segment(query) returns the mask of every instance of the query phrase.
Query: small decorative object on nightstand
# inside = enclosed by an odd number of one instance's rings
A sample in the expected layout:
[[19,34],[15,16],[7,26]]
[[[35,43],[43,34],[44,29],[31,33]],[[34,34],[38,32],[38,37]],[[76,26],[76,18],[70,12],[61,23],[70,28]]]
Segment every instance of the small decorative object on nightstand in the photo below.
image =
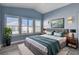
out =
[[66,40],[67,46],[69,46],[75,48],[79,47],[78,46],[78,39],[74,37],[74,32],[76,32],[76,30],[70,30],[70,34],[69,32],[67,36],[67,42]]

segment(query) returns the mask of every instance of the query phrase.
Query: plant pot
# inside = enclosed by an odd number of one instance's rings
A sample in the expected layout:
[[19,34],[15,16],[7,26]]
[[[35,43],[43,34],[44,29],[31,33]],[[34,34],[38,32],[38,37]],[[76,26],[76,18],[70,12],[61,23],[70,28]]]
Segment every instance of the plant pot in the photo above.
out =
[[11,44],[11,40],[6,40],[6,46],[10,46]]

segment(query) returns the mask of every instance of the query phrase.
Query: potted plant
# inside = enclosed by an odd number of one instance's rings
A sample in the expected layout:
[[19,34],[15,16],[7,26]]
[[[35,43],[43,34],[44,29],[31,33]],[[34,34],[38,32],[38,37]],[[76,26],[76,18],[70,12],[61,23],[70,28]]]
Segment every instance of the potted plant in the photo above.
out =
[[11,42],[12,31],[11,28],[5,27],[4,30],[4,38],[3,42],[4,40],[4,45],[6,46],[10,46]]

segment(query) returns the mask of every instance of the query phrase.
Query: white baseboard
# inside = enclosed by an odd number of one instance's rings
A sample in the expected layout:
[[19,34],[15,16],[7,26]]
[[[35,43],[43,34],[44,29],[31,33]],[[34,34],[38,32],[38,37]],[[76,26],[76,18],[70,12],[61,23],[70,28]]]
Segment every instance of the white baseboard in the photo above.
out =
[[15,44],[26,41],[24,40],[21,40],[17,41],[11,42],[11,44]]

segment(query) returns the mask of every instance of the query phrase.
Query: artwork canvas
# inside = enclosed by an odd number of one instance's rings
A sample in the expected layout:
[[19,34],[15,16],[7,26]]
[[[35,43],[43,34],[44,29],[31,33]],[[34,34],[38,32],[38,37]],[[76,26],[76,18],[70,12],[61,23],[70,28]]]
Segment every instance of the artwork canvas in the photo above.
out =
[[51,24],[50,22],[51,28],[64,28],[64,18],[61,18],[57,19],[51,20]]

